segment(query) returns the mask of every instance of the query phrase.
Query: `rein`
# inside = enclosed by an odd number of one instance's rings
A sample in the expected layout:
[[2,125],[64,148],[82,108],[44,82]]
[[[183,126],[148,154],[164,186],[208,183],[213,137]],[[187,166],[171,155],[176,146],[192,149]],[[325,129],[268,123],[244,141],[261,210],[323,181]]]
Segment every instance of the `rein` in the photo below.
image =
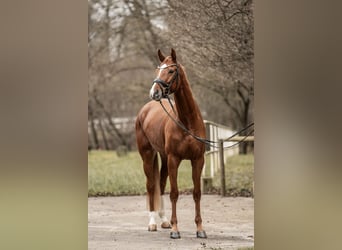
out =
[[[179,65],[175,63],[168,65],[158,66],[159,69],[165,69],[172,66],[176,66],[175,74],[173,76],[169,82],[167,82],[163,80],[158,77],[153,80],[153,84],[156,83],[159,85],[162,90],[162,97],[167,98],[170,105],[172,109],[174,114],[176,115],[176,113],[172,103],[170,99],[169,95],[172,94],[170,91],[173,83],[176,81],[178,86],[178,81],[179,71],[178,69]],[[161,99],[160,98],[159,102],[165,112],[173,121],[176,125],[195,139],[200,142],[215,148],[219,148],[220,147],[214,144],[216,144],[221,143],[218,141],[212,141],[205,138],[202,138],[194,134],[188,129],[185,126],[182,122],[172,116],[166,109],[162,103]],[[254,128],[250,132],[239,141],[229,146],[223,148],[228,148],[233,147],[239,144],[245,140],[246,140],[248,136],[254,132]],[[254,125],[254,122],[244,128],[235,133],[226,139],[226,141],[227,141],[237,135]]]
[[[216,144],[221,143],[218,141],[212,141],[205,138],[202,138],[194,134],[189,130],[188,130],[182,122],[174,118],[166,109],[163,104],[161,100],[159,100],[160,104],[165,112],[176,124],[178,126],[195,139],[200,142],[215,148],[219,148],[220,147],[214,144]],[[224,147],[224,149],[230,148],[235,146],[243,142],[250,135],[254,132],[254,129],[244,136],[244,138],[237,142],[232,145]],[[226,141],[227,141],[237,135],[254,125],[254,121],[252,123],[232,135],[225,140]],[[166,96],[171,107],[174,113],[176,114],[173,106],[168,94]]]

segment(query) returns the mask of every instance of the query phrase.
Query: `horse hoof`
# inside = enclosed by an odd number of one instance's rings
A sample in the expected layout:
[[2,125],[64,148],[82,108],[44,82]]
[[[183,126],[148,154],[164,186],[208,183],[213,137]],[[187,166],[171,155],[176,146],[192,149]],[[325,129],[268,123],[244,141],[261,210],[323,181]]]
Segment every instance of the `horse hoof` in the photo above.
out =
[[175,239],[180,239],[181,237],[180,238],[180,234],[177,230],[176,232],[172,231],[170,233],[170,238]]
[[168,222],[164,222],[161,224],[161,228],[166,229],[167,229],[171,228],[171,224]]
[[148,226],[148,231],[157,231],[157,225],[156,224],[152,224]]
[[207,238],[206,232],[204,231],[197,231],[196,234],[197,238]]

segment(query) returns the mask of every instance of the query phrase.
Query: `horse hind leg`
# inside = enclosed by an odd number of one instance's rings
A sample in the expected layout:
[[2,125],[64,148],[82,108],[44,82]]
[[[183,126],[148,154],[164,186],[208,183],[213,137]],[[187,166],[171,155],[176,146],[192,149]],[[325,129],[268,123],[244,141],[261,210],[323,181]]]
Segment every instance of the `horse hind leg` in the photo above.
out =
[[157,154],[155,151],[151,151],[151,157],[147,157],[149,159],[144,161],[144,171],[147,178],[146,184],[147,194],[147,203],[149,207],[149,221],[148,230],[151,231],[157,231],[157,227],[156,220],[157,212],[160,206],[160,189],[159,182],[160,176],[159,178],[158,159]]
[[168,175],[167,162],[167,158],[162,156],[161,155],[162,167],[161,165],[160,176],[160,185],[161,195],[160,199],[161,203],[160,202],[159,216],[162,222],[161,227],[162,228],[167,229],[171,228],[171,226],[170,222],[165,215],[164,199],[163,195],[164,195],[166,183]]
[[170,198],[172,210],[171,218],[171,222],[172,228],[170,234],[170,238],[174,239],[178,239],[181,238],[180,234],[178,230],[177,222],[176,205],[178,198],[179,194],[177,182],[178,168],[179,165],[181,160],[177,157],[170,155],[169,154],[167,163],[168,165],[168,170],[171,190],[170,191]]
[[147,206],[149,210],[149,219],[150,217],[148,228],[149,231],[156,231],[157,229],[156,222],[155,222],[160,201],[159,171],[158,170],[158,159],[157,152],[154,150],[142,128],[140,119],[137,116],[136,125],[136,139],[139,152],[143,161],[143,167],[146,178],[147,202]]

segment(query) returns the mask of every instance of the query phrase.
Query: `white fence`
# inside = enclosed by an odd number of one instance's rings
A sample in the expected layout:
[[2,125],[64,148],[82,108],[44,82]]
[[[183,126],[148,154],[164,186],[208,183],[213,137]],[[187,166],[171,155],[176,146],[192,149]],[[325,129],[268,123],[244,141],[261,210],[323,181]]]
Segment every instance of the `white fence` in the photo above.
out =
[[[234,131],[230,128],[220,124],[215,123],[210,121],[204,120],[207,130],[207,138],[212,141],[218,142],[221,139],[227,138],[234,134],[237,131]],[[209,172],[206,168],[206,163],[202,172],[202,177],[208,177],[213,178],[215,174],[219,171],[220,167],[219,148],[219,144],[215,142],[214,146],[209,146],[209,150],[205,154],[209,156]],[[233,147],[231,148],[225,149],[224,154],[226,156],[232,156],[239,153],[239,147]],[[235,142],[224,142],[224,147],[230,146]],[[224,159],[226,162],[226,157]],[[205,158],[208,159],[208,157]]]

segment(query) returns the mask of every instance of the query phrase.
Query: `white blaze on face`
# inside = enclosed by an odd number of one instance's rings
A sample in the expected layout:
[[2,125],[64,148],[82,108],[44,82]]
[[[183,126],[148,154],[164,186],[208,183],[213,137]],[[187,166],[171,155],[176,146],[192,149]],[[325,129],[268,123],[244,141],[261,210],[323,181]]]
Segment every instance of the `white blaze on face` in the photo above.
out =
[[[153,99],[153,96],[155,92],[155,88],[157,83],[154,83],[151,88],[150,91],[150,98]],[[162,70],[167,68],[167,64],[164,64],[159,67],[159,72],[157,78],[160,78],[160,76],[162,72]]]
[[151,88],[150,91],[150,95],[151,99],[153,99],[153,95],[155,91],[154,88],[155,90],[156,83],[154,83]]
[[167,68],[167,65],[166,64],[162,64],[164,65],[160,66],[158,77],[159,78],[161,74],[162,70]]

